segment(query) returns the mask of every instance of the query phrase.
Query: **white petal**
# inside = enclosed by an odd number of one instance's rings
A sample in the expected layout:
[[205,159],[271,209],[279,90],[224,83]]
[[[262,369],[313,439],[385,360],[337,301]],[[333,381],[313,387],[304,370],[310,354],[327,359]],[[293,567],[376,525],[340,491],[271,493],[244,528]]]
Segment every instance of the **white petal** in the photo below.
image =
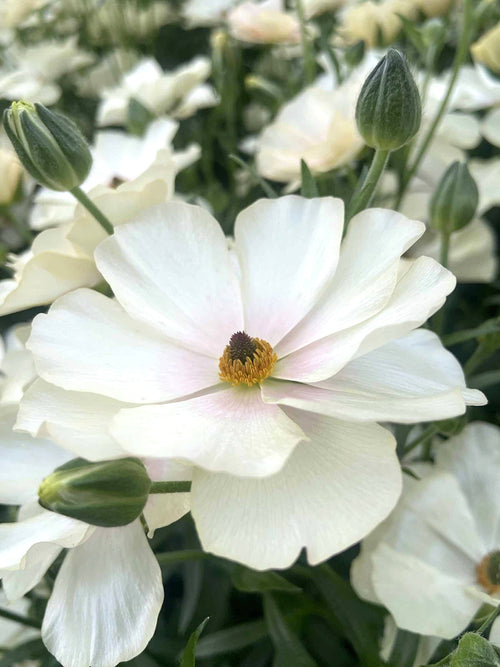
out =
[[37,498],[38,487],[43,479],[57,467],[65,462],[70,458],[69,454],[49,441],[40,439],[36,440],[29,435],[14,432],[13,428],[17,414],[17,406],[1,406],[0,411],[0,456],[2,463],[0,470],[0,503],[16,505],[20,505]]
[[266,402],[290,406],[339,418],[367,421],[391,421],[401,423],[412,423],[447,418],[465,413],[466,404],[482,405],[486,402],[484,395],[476,390],[466,390],[463,372],[459,363],[452,354],[443,347],[438,336],[424,329],[413,332],[376,350],[351,361],[333,377],[315,385],[269,380],[262,385],[263,397]]
[[214,360],[174,345],[150,327],[130,318],[118,303],[94,291],[82,289],[57,299],[47,315],[38,315],[33,322],[32,334],[26,346],[33,352],[39,375],[44,379],[65,389],[102,394],[119,400],[139,403],[166,400],[191,393],[219,382],[217,364]]
[[95,252],[97,266],[111,286],[117,298],[130,315],[160,330],[163,335],[198,352],[219,358],[231,335],[243,327],[241,299],[237,279],[232,269],[226,240],[221,228],[212,216],[202,208],[179,202],[172,202],[153,207],[138,216],[133,223],[120,226],[112,237],[105,240]]
[[343,201],[329,197],[309,199],[291,195],[273,200],[259,200],[239,214],[235,226],[235,240],[242,268],[242,286],[245,314],[245,328],[250,335],[265,339],[273,346],[304,317],[314,304],[326,282],[333,274],[337,264],[344,217]]
[[373,316],[384,307],[392,294],[396,283],[399,260],[402,254],[423,234],[425,227],[423,223],[409,220],[399,213],[380,209],[371,209],[360,213],[350,221],[346,236],[341,248],[339,263],[333,279],[317,304],[307,316],[277,347],[277,354],[281,357],[310,343],[359,323]]
[[486,140],[491,144],[498,147],[500,146],[500,108],[494,108],[487,113],[481,124],[481,131]]
[[367,425],[343,422],[296,411],[290,411],[312,441],[298,444],[280,473],[264,479],[242,479],[224,474],[215,474],[199,470],[194,473],[191,496],[192,512],[203,548],[217,555],[241,562],[255,569],[286,568],[294,562],[304,546],[311,564],[316,564],[354,544],[372,530],[394,507],[401,490],[401,471],[394,449],[395,443],[391,434],[377,425]]
[[500,539],[500,429],[494,425],[480,422],[474,422],[467,425],[461,433],[437,447],[436,464],[439,469],[450,471],[458,480],[473,514],[477,528],[485,544],[485,553],[499,547]]
[[153,537],[155,530],[173,523],[190,511],[190,493],[168,493],[166,494],[151,494],[143,511],[144,517],[146,521],[148,529],[148,536]]
[[179,458],[212,471],[224,471],[243,476],[267,476],[279,470],[297,443],[305,437],[300,427],[277,406],[267,405],[263,402],[258,387],[240,387],[226,389],[184,401],[121,410],[114,420],[110,431],[123,448],[133,454],[141,456]]
[[481,605],[480,601],[467,594],[466,587],[458,580],[444,571],[440,571],[408,554],[399,553],[385,544],[381,544],[372,556],[374,569],[373,580],[378,597],[389,610],[400,628],[426,635],[434,635],[450,640],[464,630]]
[[364,354],[406,334],[419,326],[438,309],[442,306],[446,297],[454,288],[456,280],[452,274],[430,258],[422,257],[408,264],[409,268],[401,277],[388,303],[379,313],[367,320],[351,328],[320,340],[277,361],[273,375],[278,378],[309,382],[318,382],[334,375],[352,358]]
[[110,459],[126,455],[124,451],[109,434],[109,426],[113,417],[121,409],[129,404],[95,394],[67,391],[38,378],[26,392],[21,402],[16,425],[16,430],[25,431],[34,436],[47,436],[75,455],[91,460]]
[[42,638],[48,649],[64,667],[113,667],[119,663],[133,658],[144,650],[153,634],[163,599],[163,589],[160,568],[148,544],[138,520],[128,526],[117,528],[98,528],[87,542],[69,552],[58,574],[45,614],[42,630]]
[[39,508],[38,512],[29,518],[13,523],[0,524],[0,571],[24,569],[34,566],[41,555],[37,547],[50,543],[65,548],[71,548],[81,543],[93,529],[86,524],[76,520]]

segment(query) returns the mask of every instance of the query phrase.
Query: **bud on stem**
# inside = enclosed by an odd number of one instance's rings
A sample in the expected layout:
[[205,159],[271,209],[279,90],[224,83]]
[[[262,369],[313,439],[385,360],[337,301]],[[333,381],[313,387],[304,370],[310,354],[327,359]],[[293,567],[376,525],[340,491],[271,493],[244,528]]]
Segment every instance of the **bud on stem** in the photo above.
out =
[[92,157],[86,141],[74,123],[65,116],[51,111],[42,105],[23,102],[13,102],[10,108],[5,111],[3,116],[5,130],[15,149],[20,160],[28,172],[43,186],[58,191],[69,191],[80,185],[88,175],[92,164]]
[[396,150],[412,139],[420,127],[421,115],[421,104],[419,92],[403,55],[395,49],[389,49],[385,57],[379,62],[366,79],[359,96],[356,108],[356,119],[359,130],[367,145],[377,149],[392,151]]
[[127,525],[141,515],[148,498],[152,484],[145,468],[141,461],[135,458],[128,458],[99,462],[90,462],[80,458],[71,461],[59,467],[42,482],[39,489],[39,502],[41,506],[51,511],[83,521],[92,525],[108,527]]

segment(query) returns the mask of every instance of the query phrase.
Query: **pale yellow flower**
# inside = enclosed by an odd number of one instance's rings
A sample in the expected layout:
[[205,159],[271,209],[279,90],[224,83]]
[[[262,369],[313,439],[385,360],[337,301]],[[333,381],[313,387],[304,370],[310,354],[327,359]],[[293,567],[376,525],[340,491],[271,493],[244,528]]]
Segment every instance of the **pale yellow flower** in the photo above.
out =
[[416,8],[413,0],[385,0],[378,2],[369,0],[346,8],[341,17],[339,32],[344,42],[350,44],[363,40],[369,47],[377,45],[379,33],[384,43],[389,43],[395,39],[401,28],[400,14],[412,19],[416,13]]
[[471,52],[476,62],[482,63],[486,65],[495,72],[500,72],[500,21],[497,25],[487,32],[477,41],[471,46]]

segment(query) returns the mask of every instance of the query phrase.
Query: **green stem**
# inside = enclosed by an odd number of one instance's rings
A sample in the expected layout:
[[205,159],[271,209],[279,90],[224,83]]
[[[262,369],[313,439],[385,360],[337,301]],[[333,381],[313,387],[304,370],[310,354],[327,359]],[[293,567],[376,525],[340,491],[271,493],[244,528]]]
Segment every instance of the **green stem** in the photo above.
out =
[[389,155],[389,150],[376,149],[370,168],[361,187],[358,192],[354,194],[347,208],[346,220],[350,220],[354,215],[368,206],[372,198],[376,187],[387,163]]
[[107,234],[112,235],[114,231],[112,224],[108,219],[83,191],[79,186],[73,188],[70,192],[91,214],[99,223],[106,232]]
[[410,182],[417,171],[424,156],[434,136],[436,130],[445,112],[461,67],[463,64],[467,55],[470,38],[470,29],[472,21],[472,5],[471,0],[464,0],[464,14],[461,35],[454,60],[452,72],[446,93],[436,114],[419,148],[411,166],[402,182],[396,205],[396,209],[399,207]]
[[179,493],[188,492],[191,490],[191,482],[152,482],[150,494]]
[[422,434],[412,441],[409,445],[405,447],[404,451],[404,455],[408,454],[409,452],[413,450],[418,446],[423,443],[438,432],[436,425],[430,424],[422,433]]
[[34,628],[41,629],[41,623],[33,619],[28,618],[6,609],[0,607],[0,617],[16,622],[25,626]]
[[303,51],[304,71],[305,80],[307,84],[312,84],[315,78],[316,72],[316,67],[312,45],[309,39],[302,0],[296,0],[296,7],[300,25],[301,38]]
[[448,261],[450,242],[450,234],[447,232],[442,232],[441,237],[440,260],[440,262],[446,269],[448,265]]

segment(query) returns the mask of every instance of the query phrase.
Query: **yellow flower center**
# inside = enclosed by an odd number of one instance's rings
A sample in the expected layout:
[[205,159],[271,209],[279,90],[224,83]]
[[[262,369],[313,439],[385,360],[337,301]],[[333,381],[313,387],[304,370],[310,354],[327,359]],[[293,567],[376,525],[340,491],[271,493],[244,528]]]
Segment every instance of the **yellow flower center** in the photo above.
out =
[[266,341],[258,338],[253,338],[242,331],[232,335],[219,361],[219,375],[220,379],[233,385],[244,384],[251,386],[262,381],[270,376],[277,360],[277,356],[270,344]]
[[500,592],[500,551],[496,550],[496,551],[491,552],[484,557],[476,568],[478,582],[490,594]]

